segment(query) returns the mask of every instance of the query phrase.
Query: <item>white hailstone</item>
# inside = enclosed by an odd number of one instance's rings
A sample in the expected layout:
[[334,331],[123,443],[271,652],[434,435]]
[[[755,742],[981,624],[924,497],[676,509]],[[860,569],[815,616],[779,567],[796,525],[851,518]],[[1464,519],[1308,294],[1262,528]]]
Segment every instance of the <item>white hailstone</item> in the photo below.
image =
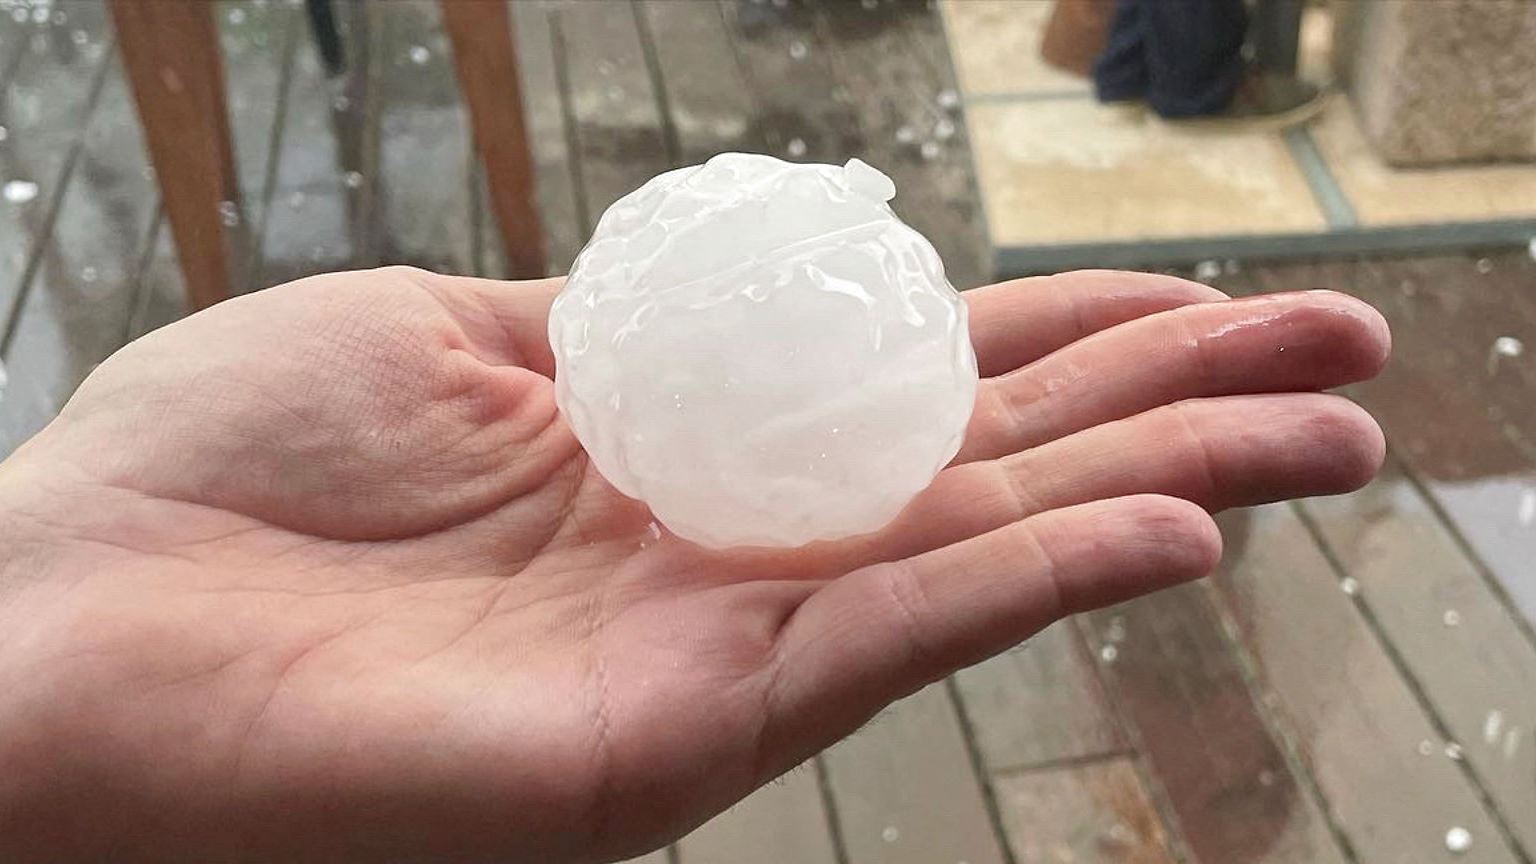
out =
[[1468,851],[1472,845],[1472,836],[1468,830],[1459,826],[1449,828],[1445,836],[1445,845],[1448,851],[1458,854]]
[[1493,342],[1493,352],[1498,355],[1508,357],[1518,357],[1523,353],[1524,347],[1523,343],[1519,338],[1508,336],[1500,336]]
[[3,187],[3,198],[9,203],[26,203],[35,199],[39,192],[39,186],[34,182],[26,180],[12,180],[6,182]]
[[680,537],[713,547],[741,545],[793,546],[874,531],[889,522],[956,453],[973,407],[978,378],[963,302],[944,276],[942,263],[929,241],[897,218],[887,203],[896,193],[890,178],[856,158],[843,166],[787,163],[769,156],[729,153],[658,176],[609,207],[577,261],[550,314],[550,339],[557,361],[556,392],[559,406],[598,469],[621,493],[646,501],[659,521]]

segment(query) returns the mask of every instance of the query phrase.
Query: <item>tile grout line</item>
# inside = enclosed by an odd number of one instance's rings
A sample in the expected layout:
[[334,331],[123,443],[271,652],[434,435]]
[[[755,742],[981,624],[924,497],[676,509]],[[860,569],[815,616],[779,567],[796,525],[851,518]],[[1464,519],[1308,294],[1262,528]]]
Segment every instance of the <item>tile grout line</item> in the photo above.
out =
[[1307,124],[1299,124],[1283,131],[1283,137],[1293,162],[1302,174],[1317,204],[1322,211],[1330,230],[1349,229],[1358,227],[1360,223],[1355,209],[1337,180],[1311,134]]
[[[1422,683],[1386,633],[1369,602],[1363,595],[1355,595],[1347,598],[1412,696],[1415,704],[1438,736],[1449,743],[1458,741],[1434,706]],[[1512,832],[1507,819],[1493,798],[1471,760],[1464,757],[1454,761],[1470,787],[1474,797],[1482,807],[1508,848],[1521,864],[1532,864],[1532,859]],[[1349,576],[1349,572],[1326,539],[1314,519],[1297,501],[1287,503],[1297,516],[1327,562],[1335,577],[1341,579]]]

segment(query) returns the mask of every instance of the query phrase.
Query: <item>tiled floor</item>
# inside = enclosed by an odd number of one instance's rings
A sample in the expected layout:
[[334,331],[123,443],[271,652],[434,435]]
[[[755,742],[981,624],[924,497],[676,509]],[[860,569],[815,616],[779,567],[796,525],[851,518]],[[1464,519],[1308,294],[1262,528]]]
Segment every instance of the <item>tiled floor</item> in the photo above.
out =
[[[1403,225],[1436,225],[1536,218],[1536,165],[1471,166],[1413,170],[1390,170],[1375,157],[1357,128],[1347,98],[1335,96],[1320,119],[1290,142],[1280,129],[1196,130],[1163,122],[1140,110],[1098,106],[1087,81],[1048,66],[1039,56],[1039,42],[1053,5],[1045,0],[946,0],[941,7],[961,89],[993,247],[1046,249],[1065,244],[1125,245],[1206,238],[1308,236]],[[1309,13],[1301,39],[1303,73],[1315,78],[1327,73],[1331,26],[1326,14]],[[1320,162],[1306,162],[1305,151],[1319,154]]]

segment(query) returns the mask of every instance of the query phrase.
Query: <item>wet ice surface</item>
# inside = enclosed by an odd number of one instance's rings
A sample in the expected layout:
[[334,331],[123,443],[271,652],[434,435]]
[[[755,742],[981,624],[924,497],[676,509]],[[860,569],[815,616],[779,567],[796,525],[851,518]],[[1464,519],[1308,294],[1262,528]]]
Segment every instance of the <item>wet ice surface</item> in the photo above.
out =
[[844,166],[791,164],[766,156],[724,153],[705,164],[664,173],[610,207],[579,257],[550,317],[550,336],[557,360],[557,396],[561,409],[604,477],[626,495],[642,499],[672,533],[708,546],[792,546],[868,532],[885,525],[956,453],[973,406],[977,377],[963,303],[944,277],[941,261],[926,239],[898,219],[886,203],[896,191],[889,178],[857,159]]

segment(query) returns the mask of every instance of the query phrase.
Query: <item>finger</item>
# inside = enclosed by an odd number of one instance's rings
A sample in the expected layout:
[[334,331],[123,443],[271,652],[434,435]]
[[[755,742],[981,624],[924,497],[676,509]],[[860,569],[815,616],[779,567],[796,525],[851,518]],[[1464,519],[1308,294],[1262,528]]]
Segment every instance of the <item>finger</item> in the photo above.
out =
[[1040,514],[977,537],[906,560],[867,567],[830,582],[801,605],[782,630],[768,711],[783,749],[795,750],[793,742],[851,731],[885,705],[949,673],[1012,646],[1068,613],[1109,604],[1207,574],[1220,557],[1220,537],[1208,514],[1191,503],[1160,496],[1137,496],[1096,502]]
[[1209,398],[1178,403],[1083,431],[1007,458],[948,468],[888,526],[870,537],[844,562],[853,566],[875,560],[892,560],[948,545],[1044,511],[1102,499],[1138,494],[1162,494],[1188,500],[1210,511],[1314,495],[1338,494],[1360,488],[1374,476],[1384,458],[1385,442],[1379,427],[1367,413],[1341,396],[1308,393]]
[[416,282],[431,292],[454,317],[471,341],[494,355],[497,362],[520,366],[553,378],[555,365],[548,337],[548,318],[550,307],[564,283],[564,277],[518,281],[506,281],[414,271]]
[[969,328],[981,375],[989,377],[1019,368],[1076,340],[1125,321],[1190,304],[1225,300],[1228,296],[1211,287],[1166,275],[1106,270],[1085,270],[1047,276],[1018,279],[964,292],[969,311]]
[[1184,307],[1121,324],[1074,343],[1031,365],[983,383],[957,463],[999,457],[1099,424],[1183,399],[1234,394],[1322,390],[1370,378],[1382,369],[1390,349],[1390,334],[1385,320],[1369,305],[1340,293],[1318,291],[1284,294]]

